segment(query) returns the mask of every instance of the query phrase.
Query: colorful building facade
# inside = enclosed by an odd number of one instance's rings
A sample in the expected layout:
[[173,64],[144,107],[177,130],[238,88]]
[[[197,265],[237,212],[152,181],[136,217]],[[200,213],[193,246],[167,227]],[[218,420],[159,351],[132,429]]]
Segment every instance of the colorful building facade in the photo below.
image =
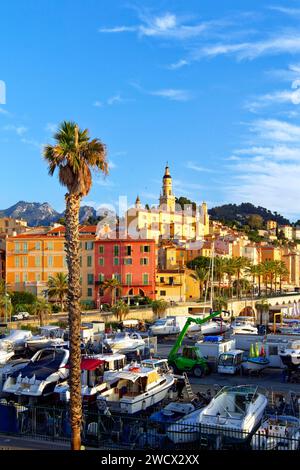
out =
[[100,303],[111,303],[112,299],[112,292],[108,289],[104,290],[102,284],[105,280],[116,279],[120,282],[120,286],[116,291],[116,298],[140,296],[155,299],[156,248],[155,241],[144,239],[137,240],[128,238],[126,239],[107,239],[99,239],[95,241],[94,257],[95,261],[94,269],[95,275],[95,294],[94,299],[98,306]]

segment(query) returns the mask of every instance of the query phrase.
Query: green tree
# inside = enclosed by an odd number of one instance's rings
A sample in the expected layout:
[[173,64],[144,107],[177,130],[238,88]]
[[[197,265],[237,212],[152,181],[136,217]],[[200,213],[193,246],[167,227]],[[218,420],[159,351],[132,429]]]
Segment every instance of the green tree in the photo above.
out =
[[252,214],[248,216],[248,225],[253,229],[258,229],[262,228],[264,221],[263,217],[257,214]]
[[40,326],[44,326],[46,322],[48,322],[50,316],[52,312],[51,304],[45,299],[41,298],[38,298],[35,303],[33,307],[33,311],[34,315],[36,315],[39,321],[40,325]]
[[50,299],[54,299],[59,301],[61,307],[61,311],[64,311],[64,306],[66,299],[68,291],[68,276],[64,273],[56,273],[56,275],[54,276],[50,276],[47,283],[47,290],[48,296]]
[[197,281],[199,282],[199,286],[200,300],[203,296],[203,292],[204,288],[207,284],[209,272],[209,269],[205,267],[200,266],[196,266],[196,267],[193,273],[191,273],[191,277]]
[[116,302],[117,294],[117,288],[118,290],[121,286],[121,284],[119,280],[115,278],[111,278],[113,279],[108,279],[104,281],[103,282],[102,286],[104,291],[109,290],[110,294],[111,294],[112,304],[113,306]]
[[157,316],[164,315],[168,307],[168,303],[165,301],[161,299],[157,300],[155,300],[151,302],[151,305],[153,313]]
[[112,312],[117,316],[118,321],[122,321],[127,314],[129,313],[130,309],[128,305],[122,300],[118,300],[112,308]]
[[214,311],[216,311],[227,310],[228,306],[228,300],[226,297],[222,296],[217,296],[217,297],[213,299],[213,303],[212,307]]
[[68,271],[68,291],[67,300],[70,334],[70,374],[69,378],[70,392],[71,444],[72,450],[80,450],[81,442],[82,406],[81,387],[81,359],[80,336],[81,317],[80,300],[81,293],[80,278],[79,226],[79,215],[81,199],[88,194],[92,186],[92,171],[99,171],[106,174],[108,170],[105,145],[98,139],[91,140],[87,129],[81,130],[76,123],[64,121],[54,136],[55,145],[45,145],[43,153],[51,176],[58,170],[59,182],[68,189],[65,197],[66,205],[65,217],[66,225],[66,247]]

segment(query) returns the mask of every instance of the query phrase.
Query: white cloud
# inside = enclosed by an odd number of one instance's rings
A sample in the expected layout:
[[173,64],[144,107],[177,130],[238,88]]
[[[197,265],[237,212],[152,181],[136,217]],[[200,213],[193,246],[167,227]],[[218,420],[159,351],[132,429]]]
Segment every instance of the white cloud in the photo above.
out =
[[53,123],[47,123],[45,127],[45,130],[48,132],[55,133],[57,131],[58,127],[58,125]]
[[29,129],[23,126],[7,125],[3,127],[3,130],[7,131],[11,131],[15,132],[18,136],[21,136],[25,134],[28,130]]
[[215,57],[221,55],[236,55],[238,59],[254,59],[260,56],[267,55],[280,54],[282,53],[295,54],[300,52],[300,34],[296,31],[293,33],[278,33],[278,35],[271,38],[260,41],[246,42],[236,44],[224,43],[202,47],[195,55],[195,59],[199,59],[204,56],[211,57]]
[[250,128],[251,132],[256,132],[257,136],[264,140],[269,140],[279,142],[298,142],[300,138],[300,126],[295,125],[287,122],[274,119],[264,119],[255,121]]
[[271,6],[270,9],[276,11],[289,15],[296,16],[300,15],[300,9],[296,8],[291,8],[279,6]]
[[93,106],[98,107],[103,107],[103,102],[99,101],[95,101],[93,104]]
[[167,67],[171,70],[176,70],[181,68],[189,64],[189,61],[186,59],[182,59],[177,62],[171,64]]
[[190,92],[186,90],[167,88],[169,89],[164,89],[148,92],[148,94],[155,96],[159,96],[174,101],[188,101],[192,99],[192,96]]
[[0,108],[0,114],[7,115],[11,114],[6,110],[2,108]]
[[212,170],[208,168],[206,168],[202,166],[200,166],[190,161],[186,163],[186,168],[199,172],[212,172]]
[[174,14],[174,13],[167,12],[158,16],[152,16],[148,14],[140,14],[142,22],[141,24],[134,26],[123,25],[109,28],[101,28],[97,31],[101,33],[117,33],[136,32],[141,36],[183,40],[199,36],[200,35],[212,26],[213,22],[204,22],[196,24],[183,24],[184,19]]
[[113,96],[108,99],[107,102],[108,105],[112,105],[117,103],[121,103],[125,101],[123,98],[121,98],[120,94],[117,94]]

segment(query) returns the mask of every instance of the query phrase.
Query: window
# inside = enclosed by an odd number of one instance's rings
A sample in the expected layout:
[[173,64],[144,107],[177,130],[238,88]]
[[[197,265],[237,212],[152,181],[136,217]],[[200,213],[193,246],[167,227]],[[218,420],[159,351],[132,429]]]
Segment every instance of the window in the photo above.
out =
[[132,274],[128,273],[127,275],[126,273],[126,285],[131,285],[132,281]]
[[19,253],[20,251],[20,244],[21,243],[17,242],[15,244],[15,251],[14,249],[15,253]]
[[23,267],[26,268],[28,267],[28,258],[24,256],[23,259]]
[[54,246],[52,241],[50,242],[48,242],[47,245],[48,250],[53,250]]
[[149,275],[147,274],[143,274],[143,285],[148,285],[149,283]]
[[113,278],[117,280],[121,283],[121,275],[119,273],[115,273],[114,275],[113,273]]
[[88,288],[87,291],[87,297],[93,297],[93,289],[92,288]]
[[147,258],[141,258],[140,260],[140,264],[143,265],[148,265],[149,263],[149,259]]
[[124,261],[124,265],[132,265],[132,258],[125,258]]
[[92,274],[88,274],[87,277],[87,284],[89,285],[93,285],[94,283],[94,275]]
[[119,256],[119,246],[118,245],[114,245],[114,256]]
[[99,254],[104,254],[104,246],[103,245],[99,245]]
[[28,275],[29,274],[25,273],[23,275],[23,282],[28,282]]
[[114,259],[114,263],[112,264],[116,265],[119,265],[119,258],[115,257]]
[[161,290],[160,292],[160,296],[166,296],[166,291],[165,290]]
[[41,265],[41,260],[40,256],[36,256],[35,259],[35,267],[40,267]]
[[104,282],[105,278],[105,275],[102,273],[101,272],[98,276],[99,283],[100,282]]
[[48,256],[48,267],[52,267],[53,265],[53,256],[51,255],[52,256]]
[[36,281],[36,282],[40,282],[41,281],[41,277],[40,273],[36,273],[35,277]]
[[20,274],[18,273],[16,274],[15,275],[15,281],[16,283],[20,283]]
[[143,248],[143,252],[146,253],[150,253],[150,245],[145,245]]
[[15,257],[15,267],[19,268],[20,266],[20,261],[19,257]]
[[27,253],[28,251],[28,244],[29,243],[25,242],[23,244],[23,249],[24,253]]
[[87,267],[92,267],[92,256],[88,256],[87,259]]
[[86,242],[85,245],[85,249],[88,250],[93,250],[94,246],[94,242]]
[[40,242],[36,242],[35,245],[35,250],[39,251],[41,248],[41,243]]
[[160,283],[164,283],[164,277],[160,277]]
[[100,266],[104,266],[104,258],[102,257],[101,256],[98,260],[99,267]]
[[132,254],[132,247],[133,246],[129,245],[125,247],[125,250],[126,256],[131,256]]

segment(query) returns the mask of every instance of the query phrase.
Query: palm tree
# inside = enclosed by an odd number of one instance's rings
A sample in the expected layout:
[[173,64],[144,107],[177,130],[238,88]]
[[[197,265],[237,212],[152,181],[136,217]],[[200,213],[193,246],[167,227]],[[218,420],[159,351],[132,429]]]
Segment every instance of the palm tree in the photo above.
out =
[[33,307],[33,311],[39,320],[40,326],[44,326],[52,312],[52,309],[50,303],[45,299],[40,298],[38,299],[37,299]]
[[248,258],[241,256],[233,258],[234,260],[236,270],[237,280],[237,296],[239,299],[240,295],[240,285],[239,281],[240,279],[241,273],[245,268],[249,266],[250,262]]
[[159,300],[155,300],[151,302],[151,305],[153,313],[157,316],[162,315],[165,313],[168,307],[168,303],[165,301],[161,299]]
[[116,300],[116,295],[117,289],[121,287],[121,284],[119,280],[115,278],[111,278],[113,279],[108,279],[104,281],[103,282],[103,289],[104,291],[109,290],[111,294],[112,304],[113,305],[115,304]]
[[47,285],[48,287],[47,291],[49,298],[54,298],[59,300],[62,312],[64,309],[64,305],[68,291],[68,276],[64,273],[56,273],[55,277],[54,275],[49,277]]
[[116,304],[112,307],[112,311],[117,317],[118,321],[122,321],[125,315],[128,314],[128,313],[130,309],[128,305],[124,301],[120,300],[119,301],[115,303]]
[[235,258],[229,258],[226,259],[226,263],[224,271],[226,275],[227,274],[228,278],[229,296],[231,291],[231,297],[233,296],[232,283],[232,278],[236,273],[236,265],[234,259]]
[[223,257],[217,257],[215,260],[215,268],[216,276],[218,280],[218,294],[220,297],[221,293],[221,285],[225,272],[226,274],[227,259]]
[[268,320],[268,316],[270,304],[269,305],[268,300],[269,299],[265,298],[263,299],[262,299],[258,302],[255,303],[255,307],[260,317],[258,320],[259,324],[262,324],[263,319],[263,315],[265,318],[265,322],[267,327]]
[[225,310],[227,310],[228,306],[228,300],[227,298],[222,296],[217,296],[219,297],[214,298],[212,307],[214,311],[220,311],[224,309]]
[[0,279],[0,318],[4,317],[3,318],[7,321],[7,315],[11,316],[12,309],[12,305],[10,295],[6,292],[5,281],[2,279]]
[[203,294],[203,290],[204,286],[207,282],[208,281],[209,269],[205,267],[197,266],[195,269],[195,270],[191,275],[192,278],[199,282],[200,300]]
[[68,289],[67,300],[70,334],[70,373],[69,377],[70,391],[71,445],[72,450],[81,450],[81,437],[80,433],[82,420],[81,377],[80,365],[81,361],[80,336],[81,317],[80,300],[81,291],[80,282],[79,226],[79,211],[82,198],[88,194],[92,185],[92,170],[97,170],[106,174],[108,170],[105,145],[98,139],[90,140],[88,129],[82,130],[73,122],[64,121],[54,136],[55,145],[46,145],[43,152],[51,177],[58,170],[59,180],[61,184],[67,188],[65,217],[66,225],[66,248],[68,272]]

